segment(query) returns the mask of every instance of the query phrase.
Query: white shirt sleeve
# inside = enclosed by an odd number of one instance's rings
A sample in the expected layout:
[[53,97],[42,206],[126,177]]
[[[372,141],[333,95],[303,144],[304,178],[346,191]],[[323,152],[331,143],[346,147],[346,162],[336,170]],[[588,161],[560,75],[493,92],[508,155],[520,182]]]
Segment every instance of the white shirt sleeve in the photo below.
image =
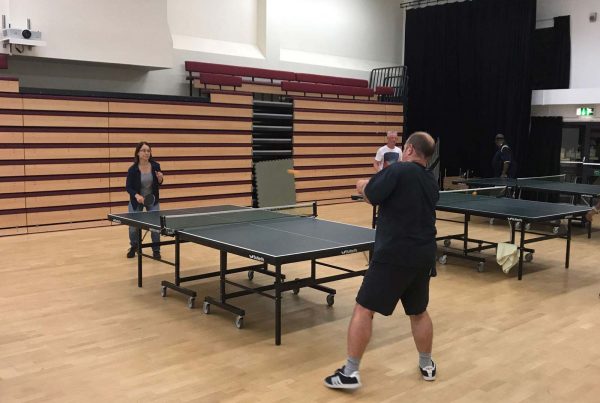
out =
[[381,162],[383,159],[383,148],[379,148],[376,153],[375,158],[376,161]]

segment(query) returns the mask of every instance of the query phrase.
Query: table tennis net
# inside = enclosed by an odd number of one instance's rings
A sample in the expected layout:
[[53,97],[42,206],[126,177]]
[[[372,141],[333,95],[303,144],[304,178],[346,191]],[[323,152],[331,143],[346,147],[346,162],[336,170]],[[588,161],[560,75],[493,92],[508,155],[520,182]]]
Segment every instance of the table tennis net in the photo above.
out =
[[517,186],[521,185],[521,186],[525,185],[529,182],[533,183],[542,181],[555,182],[565,182],[566,176],[566,174],[561,174],[559,175],[542,176],[534,177],[529,177],[517,178],[516,180]]
[[507,186],[498,186],[494,187],[477,188],[454,190],[440,191],[440,198],[438,204],[442,203],[445,204],[466,202],[503,197],[507,195]]
[[302,217],[310,217],[316,214],[314,203],[307,203],[287,206],[277,206],[262,208],[242,208],[238,209],[206,213],[198,213],[161,216],[161,227],[168,232],[193,228],[217,225],[256,222],[270,220],[279,220]]

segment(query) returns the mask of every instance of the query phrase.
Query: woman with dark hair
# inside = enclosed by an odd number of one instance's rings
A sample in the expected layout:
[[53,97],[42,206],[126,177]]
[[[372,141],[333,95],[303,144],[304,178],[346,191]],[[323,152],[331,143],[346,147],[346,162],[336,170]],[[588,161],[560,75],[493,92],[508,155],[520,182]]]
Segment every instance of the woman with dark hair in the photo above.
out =
[[[146,211],[156,211],[160,209],[159,198],[159,187],[163,182],[164,176],[160,168],[160,164],[153,160],[149,143],[145,141],[141,141],[135,148],[134,159],[134,163],[128,170],[126,182],[126,189],[130,196],[130,201],[128,207],[129,212],[143,211],[144,205],[144,198],[149,195],[154,195],[154,204],[146,207]],[[133,258],[137,250],[139,240],[137,230],[130,226],[129,228],[130,248],[127,254],[127,258]],[[151,234],[153,245],[152,244],[153,257],[160,259],[160,234],[153,232]]]

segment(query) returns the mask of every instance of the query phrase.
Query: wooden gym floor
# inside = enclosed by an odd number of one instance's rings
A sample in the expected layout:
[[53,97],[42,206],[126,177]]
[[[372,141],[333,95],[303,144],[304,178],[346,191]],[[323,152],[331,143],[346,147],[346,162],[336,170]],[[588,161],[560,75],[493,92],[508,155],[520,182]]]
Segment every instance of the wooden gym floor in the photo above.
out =
[[[136,259],[126,259],[127,229],[123,226],[100,228],[0,238],[2,262],[0,274],[0,402],[149,402],[153,401],[238,402],[343,402],[347,401],[390,402],[596,402],[600,401],[600,230],[588,241],[582,229],[575,230],[570,270],[564,270],[564,240],[554,240],[537,244],[534,262],[526,264],[523,282],[516,280],[514,271],[506,276],[494,262],[486,263],[486,271],[478,274],[473,263],[451,258],[446,266],[438,265],[438,277],[432,280],[430,312],[434,322],[434,358],[439,365],[438,379],[431,384],[420,379],[409,323],[400,310],[390,317],[376,316],[373,338],[360,368],[364,387],[352,394],[325,389],[321,380],[344,363],[346,332],[360,278],[333,283],[338,292],[334,307],[327,308],[324,293],[304,288],[297,297],[287,292],[283,305],[283,345],[274,346],[273,301],[249,295],[233,302],[246,309],[245,328],[239,331],[233,324],[233,316],[216,308],[207,316],[200,309],[188,310],[185,299],[171,291],[166,299],[159,296],[160,280],[172,278],[170,266],[145,260],[144,288],[136,288]],[[320,218],[369,226],[371,207],[361,203],[320,207]],[[218,253],[196,245],[182,245],[183,268],[217,269]],[[489,225],[484,219],[475,219],[471,234],[497,240],[507,240],[506,224]],[[217,295],[217,280],[210,279],[194,284],[200,300],[206,295]],[[363,253],[331,259],[338,263],[360,268],[367,263]],[[437,228],[442,235],[460,229],[461,225],[440,221]],[[290,276],[307,273],[307,264],[286,267]],[[164,247],[163,258],[173,258],[173,247]],[[257,274],[253,282],[270,281]],[[246,261],[234,257],[232,263]]]

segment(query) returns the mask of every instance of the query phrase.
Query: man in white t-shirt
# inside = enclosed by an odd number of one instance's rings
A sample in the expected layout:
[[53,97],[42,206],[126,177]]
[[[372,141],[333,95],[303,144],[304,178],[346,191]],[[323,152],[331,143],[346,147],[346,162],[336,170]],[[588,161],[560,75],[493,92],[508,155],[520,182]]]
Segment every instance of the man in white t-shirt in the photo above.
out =
[[398,133],[395,131],[387,131],[387,144],[378,149],[375,158],[373,165],[376,171],[380,171],[384,168],[393,163],[400,161],[402,157],[402,152],[400,148],[396,146],[398,138]]

